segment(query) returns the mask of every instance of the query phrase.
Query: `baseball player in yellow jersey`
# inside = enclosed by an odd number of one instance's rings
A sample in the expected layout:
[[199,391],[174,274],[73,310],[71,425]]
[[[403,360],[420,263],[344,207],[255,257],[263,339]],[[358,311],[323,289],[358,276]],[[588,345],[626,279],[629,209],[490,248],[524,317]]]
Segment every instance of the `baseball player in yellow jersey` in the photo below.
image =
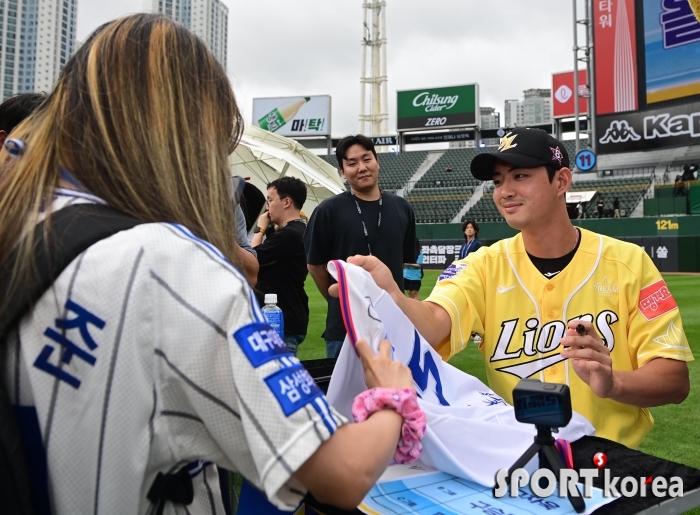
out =
[[573,409],[590,419],[598,435],[633,447],[638,445],[654,425],[647,407],[683,402],[689,391],[688,361],[694,360],[683,329],[678,307],[656,267],[641,247],[574,227],[568,218],[564,196],[572,183],[568,155],[562,143],[541,130],[518,128],[503,136],[497,153],[477,155],[470,165],[476,179],[494,181],[494,203],[510,226],[521,231],[518,235],[484,248],[451,265],[442,273],[430,297],[421,303],[404,297],[380,262],[370,257],[353,257],[348,260],[369,270],[379,285],[388,291],[421,333],[446,359],[463,349],[474,331],[484,338],[479,347],[485,359],[489,384],[496,393],[512,402],[512,390],[521,378],[532,377],[548,382],[567,383],[571,388]]

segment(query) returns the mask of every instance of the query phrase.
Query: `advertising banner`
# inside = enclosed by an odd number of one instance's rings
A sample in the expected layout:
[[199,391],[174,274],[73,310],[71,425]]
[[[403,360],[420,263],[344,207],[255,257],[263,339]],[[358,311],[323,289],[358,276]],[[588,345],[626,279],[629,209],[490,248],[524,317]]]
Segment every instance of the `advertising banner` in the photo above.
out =
[[411,134],[404,136],[404,143],[408,144],[442,142],[448,142],[472,140],[474,139],[474,131],[456,131],[454,132],[444,132],[429,134]]
[[253,125],[257,126],[274,133],[289,137],[302,137],[327,136],[331,134],[331,96],[308,96],[306,97],[293,97],[261,98],[253,99]]
[[638,109],[638,98],[635,11],[634,0],[595,0],[593,4],[594,10],[593,22],[594,26],[595,77],[596,89],[596,113],[600,115],[630,111]]
[[397,136],[380,136],[378,137],[370,137],[370,138],[375,146],[393,146],[397,145]]
[[700,26],[691,9],[688,0],[643,0],[644,40],[646,75],[646,100],[647,104],[700,94]]
[[444,240],[430,240],[422,241],[421,251],[424,255],[424,261],[423,265],[424,269],[445,269],[454,261],[458,259],[461,246],[465,241],[464,239],[454,239]]
[[397,92],[397,127],[398,131],[420,129],[434,129],[461,126],[478,125],[477,113],[479,108],[477,84],[437,88],[429,88]]
[[596,121],[596,129],[599,139],[597,149],[599,154],[607,154],[620,152],[639,151],[669,147],[692,145],[700,144],[700,102],[667,107],[640,112],[624,113],[598,117]]
[[643,237],[623,237],[619,239],[641,246],[651,258],[657,268],[661,272],[677,272],[679,268],[678,236],[645,236]]
[[[574,92],[574,71],[559,73],[552,74],[553,110],[553,118],[573,117],[575,115]],[[579,95],[587,93],[587,70],[578,70]],[[579,115],[586,115],[588,111],[588,99],[579,97]]]
[[[643,237],[618,237],[621,241],[626,241],[643,247],[658,269],[662,272],[677,272],[679,268],[679,248],[677,236],[645,236]],[[465,239],[426,239],[421,241],[421,251],[424,255],[424,262],[423,267],[427,270],[432,269],[443,270],[459,257],[459,251]],[[494,242],[484,242],[489,244]]]

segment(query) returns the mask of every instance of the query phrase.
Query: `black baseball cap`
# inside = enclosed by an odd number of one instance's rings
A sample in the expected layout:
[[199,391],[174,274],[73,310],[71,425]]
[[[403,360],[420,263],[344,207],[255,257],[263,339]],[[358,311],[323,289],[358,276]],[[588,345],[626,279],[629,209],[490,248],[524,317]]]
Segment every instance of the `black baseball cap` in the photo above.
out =
[[544,165],[553,165],[557,170],[563,167],[569,168],[569,159],[568,154],[562,142],[554,138],[544,130],[531,128],[514,128],[501,138],[497,152],[479,154],[471,162],[470,168],[473,176],[477,179],[483,181],[491,180],[496,161],[501,161],[521,168],[532,168]]

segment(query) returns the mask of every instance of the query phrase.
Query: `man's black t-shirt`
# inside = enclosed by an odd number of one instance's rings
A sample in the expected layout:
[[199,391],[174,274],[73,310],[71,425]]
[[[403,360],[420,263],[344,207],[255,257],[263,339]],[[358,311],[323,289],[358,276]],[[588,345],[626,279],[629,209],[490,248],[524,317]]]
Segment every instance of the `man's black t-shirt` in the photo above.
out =
[[[378,201],[362,201],[347,191],[322,202],[313,212],[304,236],[307,262],[312,265],[326,265],[328,261],[335,259],[345,260],[355,254],[368,255],[368,241],[371,253],[387,265],[399,287],[403,289],[403,263],[415,263],[415,219],[412,207],[405,199],[386,192],[382,194],[381,225],[377,227],[380,206]],[[328,312],[324,337],[330,340],[343,340],[346,333],[342,320],[338,298],[329,297]],[[365,223],[368,233],[366,239],[363,231],[362,219]],[[362,212],[361,218],[355,203],[356,198]]]
[[278,297],[278,305],[284,315],[285,333],[296,335],[306,335],[309,317],[308,298],[304,288],[307,270],[303,238],[306,226],[301,220],[293,220],[269,235],[263,243],[255,248],[260,266],[256,288],[256,295],[261,305],[264,305],[264,293],[276,293]]

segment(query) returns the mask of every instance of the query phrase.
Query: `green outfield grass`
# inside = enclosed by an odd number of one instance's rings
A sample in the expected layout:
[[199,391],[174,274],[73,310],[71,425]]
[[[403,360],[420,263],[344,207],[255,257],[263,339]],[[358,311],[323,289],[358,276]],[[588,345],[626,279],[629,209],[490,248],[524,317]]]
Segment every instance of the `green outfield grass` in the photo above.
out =
[[[700,469],[700,276],[668,275],[665,279],[681,310],[685,331],[697,361],[689,363],[691,386],[690,396],[680,405],[671,405],[651,409],[655,422],[655,427],[642,444],[640,450],[656,456]],[[325,344],[321,336],[325,323],[326,303],[309,277],[306,284],[311,315],[307,339],[300,348],[299,358],[303,360],[325,358]],[[485,369],[483,359],[476,345],[468,345],[466,349],[451,359],[450,363],[462,370],[486,382]],[[427,298],[440,272],[435,271],[426,271],[421,290],[421,298]],[[693,510],[693,513],[700,514],[700,510]]]

